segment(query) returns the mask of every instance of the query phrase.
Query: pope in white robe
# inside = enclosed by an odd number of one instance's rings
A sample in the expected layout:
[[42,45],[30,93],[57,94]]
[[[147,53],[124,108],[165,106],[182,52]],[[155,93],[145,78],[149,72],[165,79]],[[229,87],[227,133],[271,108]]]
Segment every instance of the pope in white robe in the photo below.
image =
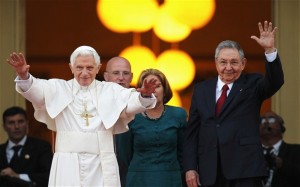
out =
[[80,46],[72,53],[70,66],[71,70],[74,75],[74,79],[69,80],[53,79],[46,80],[36,78],[29,74],[29,68],[23,55],[21,54],[12,53],[8,61],[14,68],[19,76],[15,79],[17,91],[33,104],[35,111],[34,115],[37,120],[46,124],[48,128],[56,132],[55,151],[52,164],[49,181],[49,186],[120,186],[118,166],[114,152],[113,139],[113,134],[121,133],[128,130],[128,122],[132,120],[135,114],[155,106],[156,100],[153,94],[157,83],[151,79],[144,83],[145,87],[137,90],[124,88],[116,83],[97,81],[95,78],[101,67],[100,58],[96,51],[92,48],[88,46]]

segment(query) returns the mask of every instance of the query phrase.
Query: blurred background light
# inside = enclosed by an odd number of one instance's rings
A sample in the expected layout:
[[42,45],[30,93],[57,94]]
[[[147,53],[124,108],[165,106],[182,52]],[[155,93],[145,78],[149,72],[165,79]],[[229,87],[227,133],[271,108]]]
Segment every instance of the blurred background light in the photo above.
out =
[[167,103],[167,105],[178,106],[182,106],[181,98],[180,97],[177,91],[176,90],[172,90],[173,94],[173,96],[171,100]]
[[133,32],[146,32],[152,28],[156,17],[158,8],[159,6],[157,0],[98,0],[96,8],[98,17],[105,26],[106,27],[114,32],[120,33]]
[[165,4],[166,8],[171,16],[179,22],[188,26],[192,28],[193,30],[201,28],[207,24],[212,18],[215,12],[216,7],[216,3],[215,0],[165,0]]
[[170,14],[167,10],[165,5],[161,5],[159,9],[156,21],[155,20],[154,29],[153,27],[154,32],[160,39],[165,41],[168,42],[177,42],[181,41],[185,39],[190,35],[191,31],[192,31],[190,27],[178,21],[170,15]]
[[157,68],[163,72],[164,72],[170,83],[173,90],[181,90],[187,87],[193,81],[195,74],[196,70],[194,69],[196,68],[192,59],[186,52],[180,50],[174,49],[170,49],[160,54],[157,59]]
[[152,50],[148,48],[149,47],[134,45],[136,46],[130,46],[124,49],[119,55],[129,60],[131,65],[133,74],[132,85],[135,86],[137,85],[138,79],[141,72],[146,69],[151,68],[156,68],[156,57]]

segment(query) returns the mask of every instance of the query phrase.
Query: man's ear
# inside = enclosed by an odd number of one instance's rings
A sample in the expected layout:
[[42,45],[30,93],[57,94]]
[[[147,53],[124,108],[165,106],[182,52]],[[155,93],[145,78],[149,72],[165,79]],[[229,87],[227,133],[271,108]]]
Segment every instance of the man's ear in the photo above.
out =
[[73,64],[69,63],[69,67],[71,70],[72,74],[74,74],[72,65]]
[[108,81],[108,73],[106,72],[104,72],[103,76],[105,81]]
[[243,64],[242,70],[245,68],[247,61],[246,57],[245,59],[244,57],[242,60],[242,66]]
[[101,68],[102,64],[99,64],[97,67],[97,74],[98,74]]

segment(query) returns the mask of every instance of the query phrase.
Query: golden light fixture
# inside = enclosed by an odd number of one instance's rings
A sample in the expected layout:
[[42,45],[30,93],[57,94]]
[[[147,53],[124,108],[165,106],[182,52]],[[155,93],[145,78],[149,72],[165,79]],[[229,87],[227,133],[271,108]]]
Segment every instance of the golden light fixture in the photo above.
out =
[[173,96],[171,100],[167,103],[167,105],[178,106],[182,106],[181,98],[180,97],[177,91],[176,90],[172,90],[173,94]]
[[166,8],[169,14],[174,17],[177,21],[190,27],[195,30],[201,28],[207,24],[212,18],[215,12],[216,7],[216,3],[215,0],[165,0],[165,2]]
[[98,17],[104,25],[107,28],[115,32],[121,33],[132,32],[144,32],[150,30],[153,26],[157,13],[159,6],[157,0],[98,0],[96,8]]
[[[96,9],[98,17],[105,27],[117,33],[122,33],[133,32],[133,45],[124,49],[119,55],[128,59],[131,64],[133,75],[132,86],[136,86],[140,73],[144,70],[150,68],[156,68],[162,71],[168,79],[174,95],[168,104],[178,106],[182,105],[178,91],[187,87],[194,79],[196,68],[192,58],[185,52],[178,49],[174,49],[166,50],[157,57],[152,50],[145,46],[141,45],[141,37],[140,33],[148,31],[153,28],[154,34],[160,39],[169,42],[173,45],[187,38],[193,30],[198,29],[206,25],[212,18],[216,8],[216,4],[215,0],[165,0],[160,6],[157,0],[98,0]],[[159,52],[158,42],[152,42],[152,47],[158,55]]]
[[186,52],[176,49],[173,49],[165,51],[158,56],[157,61],[157,68],[163,72],[164,72],[170,83],[173,90],[181,90],[185,88],[193,81],[195,74],[195,70],[196,68],[192,59]]
[[156,57],[152,50],[147,47],[138,45],[133,45],[135,46],[130,46],[124,49],[119,55],[129,60],[132,68],[133,75],[132,84],[133,86],[137,85],[138,79],[139,76],[142,71],[149,68],[156,68]]
[[192,30],[190,27],[178,21],[173,17],[171,16],[167,10],[165,5],[161,5],[159,9],[156,21],[155,22],[153,29],[155,34],[161,39],[167,42],[178,42],[183,40],[187,38],[190,34]]

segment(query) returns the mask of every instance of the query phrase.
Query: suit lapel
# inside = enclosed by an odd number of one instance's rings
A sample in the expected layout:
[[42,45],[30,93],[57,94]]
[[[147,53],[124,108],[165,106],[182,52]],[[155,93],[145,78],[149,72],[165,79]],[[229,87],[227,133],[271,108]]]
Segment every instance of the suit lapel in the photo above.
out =
[[216,89],[217,81],[218,79],[216,78],[212,80],[211,81],[209,84],[208,83],[206,89],[204,91],[205,95],[204,98],[208,98],[207,103],[209,114],[210,112],[213,116],[215,115],[216,95]]
[[287,145],[283,140],[282,143],[279,149],[279,153],[278,156],[282,158],[284,158],[288,151],[287,150]]
[[30,137],[27,137],[27,139],[22,149],[20,156],[20,160],[19,165],[21,171],[22,169],[26,164],[27,163],[29,162],[31,155],[30,153],[32,152],[31,149],[33,149],[32,145],[33,144],[29,142],[31,142]]
[[228,96],[222,108],[221,109],[219,117],[221,121],[226,115],[227,115],[230,110],[231,112],[231,108],[235,107],[235,101],[238,95],[242,93],[244,89],[244,79],[242,74],[241,77],[237,80],[234,83],[231,90],[230,91]]

